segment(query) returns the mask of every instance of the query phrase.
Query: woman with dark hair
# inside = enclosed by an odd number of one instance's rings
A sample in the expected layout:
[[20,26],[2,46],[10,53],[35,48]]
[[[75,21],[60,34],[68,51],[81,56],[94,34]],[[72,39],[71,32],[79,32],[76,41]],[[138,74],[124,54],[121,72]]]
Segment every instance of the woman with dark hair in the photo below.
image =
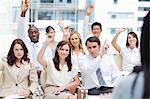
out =
[[54,57],[55,53],[56,45],[57,47],[58,42],[55,41],[55,33],[56,35],[55,30],[52,26],[48,26],[46,29],[46,33],[47,39],[48,37],[51,41],[48,46],[45,52],[45,53],[44,57],[49,59],[49,57]]
[[0,71],[2,71],[3,77],[3,79],[0,79],[3,82],[1,86],[0,87],[0,97],[5,97],[7,96],[16,94],[27,97],[31,94],[33,94],[38,86],[38,80],[36,71],[35,67],[31,64],[30,60],[27,56],[28,52],[27,48],[24,43],[21,39],[15,39],[12,43],[10,49],[6,58],[3,58],[0,64]]
[[45,60],[44,56],[43,56],[46,49],[51,40],[48,37],[45,42],[38,55],[38,60],[41,65],[43,65],[44,70],[45,70],[47,75],[46,76],[46,85],[44,89],[44,99],[73,99],[75,97],[71,92],[73,88],[76,84],[77,87],[80,83],[79,78],[77,74],[77,71],[71,61],[71,48],[68,42],[66,41],[62,41],[58,43],[56,48],[55,55],[53,59]]
[[123,70],[123,74],[127,75],[133,71],[134,66],[139,65],[141,65],[140,58],[140,51],[138,46],[139,44],[138,38],[136,34],[137,33],[131,32],[129,32],[127,36],[126,45],[126,47],[121,48],[117,43],[118,36],[127,29],[125,28],[121,28],[116,34],[113,39],[111,43],[112,43],[113,47],[121,54],[122,58],[122,64]]
[[150,70],[149,66],[150,68],[149,60],[150,62],[149,58],[150,52],[149,54],[150,48],[150,41],[149,37],[150,31],[150,10],[147,15],[144,18],[144,22],[142,27],[141,42],[140,44],[141,48],[140,46],[141,58],[141,62],[142,66],[140,66],[141,69],[132,73],[132,74],[125,78],[120,82],[118,86],[117,85],[113,92],[113,99],[150,99],[150,85],[149,87],[150,81]]

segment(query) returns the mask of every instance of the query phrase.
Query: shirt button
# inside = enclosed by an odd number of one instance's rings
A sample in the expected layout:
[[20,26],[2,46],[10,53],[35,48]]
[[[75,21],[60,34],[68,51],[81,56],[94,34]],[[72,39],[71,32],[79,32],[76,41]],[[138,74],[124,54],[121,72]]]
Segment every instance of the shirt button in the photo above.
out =
[[18,84],[15,85],[18,86]]

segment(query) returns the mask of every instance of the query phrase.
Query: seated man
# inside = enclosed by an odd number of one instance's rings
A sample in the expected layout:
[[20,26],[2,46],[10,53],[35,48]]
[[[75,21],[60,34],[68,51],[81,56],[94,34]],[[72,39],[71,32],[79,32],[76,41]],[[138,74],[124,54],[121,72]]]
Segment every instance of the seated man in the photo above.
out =
[[106,55],[105,55],[109,46],[105,43],[104,44],[102,49],[100,52],[101,47],[100,42],[98,38],[93,36],[94,37],[91,37],[86,40],[86,44],[89,54],[86,55],[82,57],[79,61],[81,72],[82,82],[84,87],[88,90],[88,94],[91,95],[99,95],[100,93],[111,92],[113,88],[113,83],[115,80],[119,75],[119,71],[114,62],[114,61],[110,60],[112,59]]

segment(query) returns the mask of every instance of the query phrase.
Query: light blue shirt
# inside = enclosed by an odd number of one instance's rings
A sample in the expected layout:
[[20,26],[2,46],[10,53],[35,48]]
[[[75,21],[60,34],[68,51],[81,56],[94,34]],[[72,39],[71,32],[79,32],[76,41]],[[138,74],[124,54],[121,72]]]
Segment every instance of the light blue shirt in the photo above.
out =
[[133,93],[134,93],[133,95],[131,94],[133,83],[135,79],[135,77],[138,75],[135,73],[130,74],[132,75],[127,76],[124,78],[123,79],[118,85],[118,86],[115,87],[113,91],[112,99],[142,99],[143,92],[144,80],[144,74],[145,73],[141,72],[139,74],[139,78],[138,76],[137,80],[135,84],[135,87]]

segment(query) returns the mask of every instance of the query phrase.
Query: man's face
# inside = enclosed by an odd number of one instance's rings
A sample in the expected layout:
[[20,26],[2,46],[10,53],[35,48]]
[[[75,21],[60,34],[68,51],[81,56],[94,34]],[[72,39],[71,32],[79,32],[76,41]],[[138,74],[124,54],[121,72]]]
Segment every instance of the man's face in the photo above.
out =
[[101,32],[102,32],[101,28],[97,25],[94,25],[92,31],[93,35],[98,38],[99,38]]
[[38,30],[37,29],[36,27],[35,29],[34,25],[32,28],[31,26],[28,32],[28,35],[31,41],[31,42],[36,43],[39,41],[39,35],[40,35]]
[[87,48],[90,55],[95,58],[99,55],[100,48],[100,44],[99,46],[97,42],[89,42],[88,40],[87,44]]

